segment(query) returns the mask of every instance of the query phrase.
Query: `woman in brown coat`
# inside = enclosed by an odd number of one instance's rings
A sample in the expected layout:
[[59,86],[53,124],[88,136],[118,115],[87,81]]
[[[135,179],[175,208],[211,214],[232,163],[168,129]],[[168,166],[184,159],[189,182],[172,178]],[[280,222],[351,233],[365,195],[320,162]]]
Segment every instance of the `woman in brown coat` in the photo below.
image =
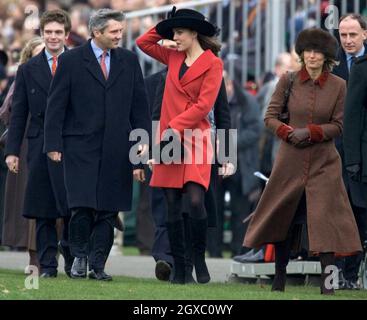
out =
[[[289,115],[289,126],[277,119],[283,109],[284,95],[291,77],[287,74],[281,78],[271,99],[265,118],[265,125],[283,140],[279,149],[269,181],[260,200],[246,234],[244,244],[248,247],[258,247],[267,243],[275,243],[275,264],[276,270],[272,290],[284,291],[286,276],[286,269],[297,224],[307,224],[309,253],[319,255],[322,269],[321,278],[321,293],[332,294],[334,289],[325,286],[327,274],[325,269],[327,265],[334,265],[334,255],[351,255],[362,250],[357,228],[344,186],[341,174],[341,160],[332,140],[342,133],[343,110],[346,87],[345,81],[330,73],[335,61],[337,42],[329,33],[320,29],[306,29],[299,34],[296,44],[296,52],[300,56],[303,67],[295,76],[288,103]],[[306,203],[306,210],[299,210],[301,202]]]
[[[34,219],[27,219],[23,218],[22,213],[23,202],[27,176],[28,174],[26,162],[27,144],[27,139],[23,139],[20,155],[20,166],[18,174],[8,173],[6,181],[5,192],[4,218],[2,244],[14,248],[28,248],[30,259],[29,265],[34,265],[38,266],[38,261],[36,251],[36,241],[35,237],[36,227]],[[43,40],[39,37],[33,37],[27,44],[21,52],[20,64],[27,62],[31,58],[39,53],[43,49],[44,45]],[[0,110],[0,119],[8,128],[10,116],[12,100],[15,82],[14,81]]]

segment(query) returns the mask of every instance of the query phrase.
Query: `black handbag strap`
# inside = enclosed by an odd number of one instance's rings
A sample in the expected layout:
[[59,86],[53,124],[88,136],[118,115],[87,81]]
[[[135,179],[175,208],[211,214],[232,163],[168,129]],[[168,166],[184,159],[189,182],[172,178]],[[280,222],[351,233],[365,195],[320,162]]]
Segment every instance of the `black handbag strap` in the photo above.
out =
[[284,100],[282,113],[287,113],[288,111],[288,102],[291,91],[294,81],[296,73],[294,72],[289,72],[287,75],[288,82],[287,85],[286,89],[284,93]]

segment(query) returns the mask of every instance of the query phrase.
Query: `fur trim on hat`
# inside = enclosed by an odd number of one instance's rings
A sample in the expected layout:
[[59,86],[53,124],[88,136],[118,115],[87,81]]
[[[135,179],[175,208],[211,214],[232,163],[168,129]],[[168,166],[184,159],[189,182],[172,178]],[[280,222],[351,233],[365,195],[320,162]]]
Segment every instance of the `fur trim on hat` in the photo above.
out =
[[296,53],[300,56],[305,50],[313,50],[318,51],[324,54],[328,58],[335,60],[338,47],[338,43],[335,37],[328,32],[318,28],[310,28],[304,30],[300,32],[297,38],[295,48]]

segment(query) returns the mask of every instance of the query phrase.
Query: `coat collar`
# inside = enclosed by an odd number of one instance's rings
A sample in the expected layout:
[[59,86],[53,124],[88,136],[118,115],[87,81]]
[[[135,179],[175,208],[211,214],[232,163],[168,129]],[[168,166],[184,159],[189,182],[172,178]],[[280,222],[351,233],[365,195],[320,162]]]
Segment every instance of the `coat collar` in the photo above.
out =
[[32,75],[35,80],[46,93],[47,95],[52,80],[52,76],[50,68],[46,58],[45,49],[42,50],[42,51],[31,60],[30,61],[30,66],[33,70]]
[[[30,68],[33,69],[32,74],[32,75],[35,80],[46,93],[47,94],[48,94],[49,88],[52,80],[52,76],[50,68],[47,59],[45,49],[45,47],[41,52],[29,61],[30,65]],[[65,49],[63,53],[69,49],[66,46]]]
[[107,88],[111,86],[114,83],[118,76],[125,67],[125,63],[121,55],[120,50],[116,49],[111,49],[110,54],[111,52],[110,65],[110,71],[108,79],[106,80],[103,75],[102,70],[96,58],[90,43],[92,41],[90,40],[83,45],[83,56],[86,63],[86,66],[88,70],[101,84]]
[[[334,66],[334,70],[337,70],[336,74],[340,76],[341,76],[347,80],[349,79],[349,70],[348,68],[346,55],[345,51],[341,48],[340,47],[338,55],[339,61],[339,65],[335,67]],[[337,71],[339,70],[339,72]]]
[[[211,67],[212,63],[215,58],[215,56],[210,49],[207,49],[201,54],[189,68],[180,80],[179,80],[182,86],[186,85],[197,78]],[[181,66],[185,59],[185,56],[182,62],[178,67],[178,73],[181,67]]]
[[211,67],[213,60],[217,57],[209,50],[205,50],[189,68],[185,73],[181,79],[179,79],[179,75],[180,69],[186,57],[186,55],[182,52],[174,52],[175,56],[173,59],[174,63],[170,64],[170,69],[169,73],[170,79],[173,83],[177,89],[179,91],[189,97],[189,94],[185,91],[184,87],[189,83],[197,78],[202,74],[207,71],[207,69]]
[[[320,76],[319,77],[319,78],[314,81],[314,84],[319,85],[321,89],[325,84],[329,76],[329,72],[326,70],[324,70]],[[304,66],[299,72],[300,81],[302,82],[306,82],[306,81],[311,79],[311,78],[306,68]]]
[[[347,56],[345,52],[342,47],[340,47],[337,55],[339,61],[339,65],[334,67],[333,73],[341,77],[347,81],[349,80],[349,71],[347,61]],[[367,44],[364,45],[365,49],[365,56],[367,53]]]

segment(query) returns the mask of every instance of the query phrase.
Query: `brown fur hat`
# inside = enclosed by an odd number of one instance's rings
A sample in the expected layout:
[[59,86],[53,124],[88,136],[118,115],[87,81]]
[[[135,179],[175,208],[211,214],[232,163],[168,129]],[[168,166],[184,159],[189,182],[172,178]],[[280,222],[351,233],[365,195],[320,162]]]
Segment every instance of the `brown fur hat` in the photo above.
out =
[[335,37],[328,32],[319,28],[308,28],[299,33],[296,41],[295,50],[298,55],[300,55],[306,50],[313,50],[318,51],[324,54],[326,58],[334,59],[335,61],[338,47],[338,43]]

